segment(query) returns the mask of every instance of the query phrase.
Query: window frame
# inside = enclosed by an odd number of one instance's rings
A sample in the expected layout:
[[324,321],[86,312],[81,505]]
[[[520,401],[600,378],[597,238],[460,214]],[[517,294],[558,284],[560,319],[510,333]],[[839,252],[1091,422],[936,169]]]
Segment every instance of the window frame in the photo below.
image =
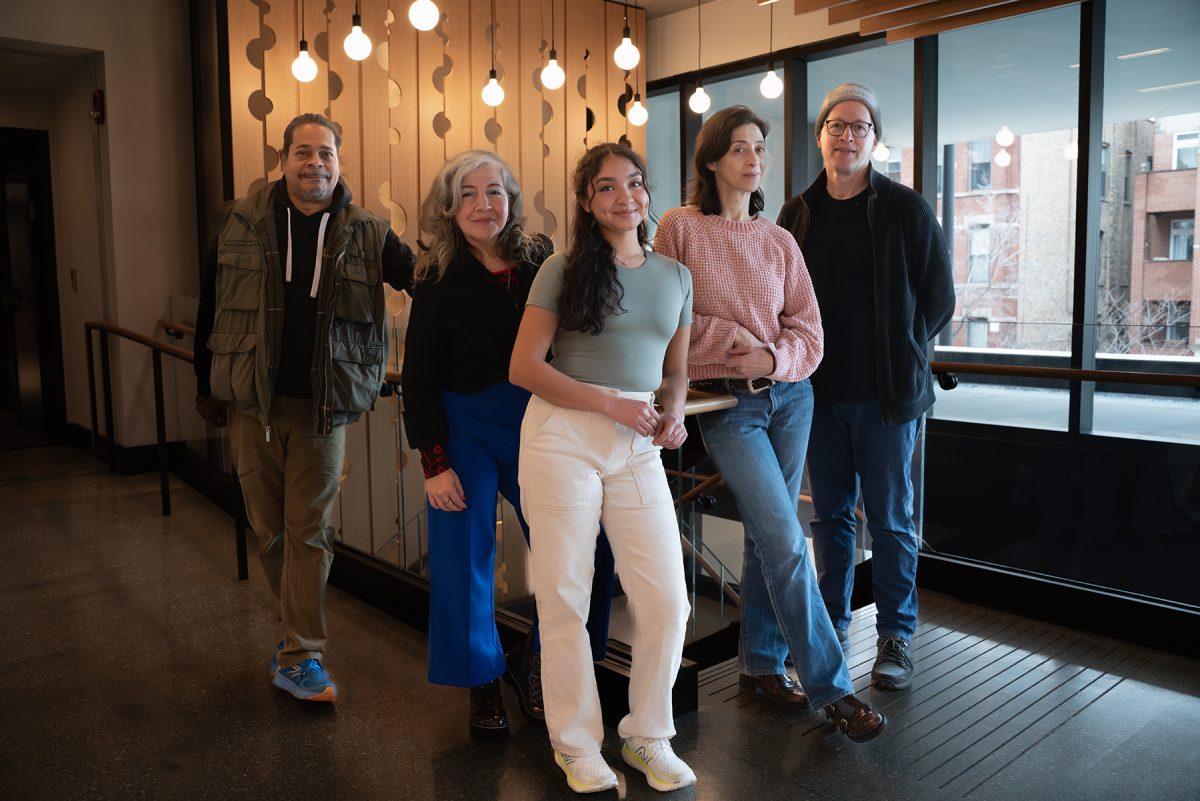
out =
[[[1192,131],[1188,132],[1177,132],[1173,135],[1172,146],[1172,170],[1191,170],[1197,168],[1198,155],[1200,155],[1200,131]],[[1193,164],[1189,167],[1180,167],[1180,154],[1188,150],[1193,151],[1191,159]],[[1181,146],[1181,140],[1187,136],[1191,143]]]

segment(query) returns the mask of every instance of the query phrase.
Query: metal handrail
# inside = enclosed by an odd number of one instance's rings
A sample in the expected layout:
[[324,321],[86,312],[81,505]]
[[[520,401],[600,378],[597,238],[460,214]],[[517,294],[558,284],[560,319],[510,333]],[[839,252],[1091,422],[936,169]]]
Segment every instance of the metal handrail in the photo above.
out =
[[1043,367],[939,361],[930,363],[931,370],[935,376],[957,374],[955,373],[1079,381],[1200,388],[1200,376],[1171,373],[1149,373],[1145,372]]
[[[150,348],[153,363],[156,416],[156,431],[162,515],[169,516],[171,512],[162,369],[162,355],[167,355],[189,364],[194,362],[194,352],[169,343],[164,343],[129,329],[104,321],[89,321],[84,324],[86,343],[89,395],[92,429],[92,444],[96,447],[96,434],[98,430],[93,341],[92,331],[99,332],[102,378],[105,408],[105,435],[110,473],[116,471],[116,463],[111,376],[108,335],[113,335]],[[244,581],[248,576],[245,516],[235,477],[234,495],[235,519],[235,543],[238,578]],[[157,325],[170,335],[179,338],[185,333],[195,335],[194,327],[161,318]]]
[[98,330],[102,363],[101,367],[105,409],[105,435],[110,473],[116,471],[116,463],[111,376],[108,335],[114,335],[151,348],[154,379],[157,439],[162,515],[167,516],[171,514],[165,421],[165,407],[162,382],[162,355],[165,354],[190,364],[195,359],[192,352],[174,345],[160,342],[137,332],[105,321],[89,321],[84,323],[92,436],[92,447],[97,445],[98,418],[95,385],[94,353],[92,332]]

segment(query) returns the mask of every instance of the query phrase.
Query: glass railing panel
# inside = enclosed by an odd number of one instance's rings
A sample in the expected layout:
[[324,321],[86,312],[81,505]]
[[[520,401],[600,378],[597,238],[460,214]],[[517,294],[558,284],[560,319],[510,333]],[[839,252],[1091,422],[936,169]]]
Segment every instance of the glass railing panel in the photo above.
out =
[[[957,388],[948,391],[935,383],[935,403],[929,414],[929,418],[1040,429],[1065,431],[1068,427],[1069,395],[1067,382],[1053,379],[981,375],[961,372],[955,374],[958,380]],[[1070,366],[1071,325],[1067,323],[1022,322],[1009,324],[1008,342],[994,347],[970,347],[962,345],[938,345],[934,352],[934,361],[1025,367],[1047,367],[1066,368]],[[948,323],[947,330],[954,331],[961,327],[975,325],[974,321],[957,318]],[[1026,343],[1029,347],[1014,347],[1016,341]]]
[[[959,387],[949,391],[939,389],[926,440],[924,483],[917,496],[923,508],[925,548],[931,553],[1085,587],[1200,608],[1200,585],[1193,580],[1200,552],[1200,394],[1195,388],[1099,380],[1081,385],[1083,402],[1079,434],[1064,430],[1070,383],[1057,379],[973,375],[958,371]],[[1200,376],[1200,360],[1192,353],[1140,353],[1128,348],[1096,354],[1097,371]],[[1065,367],[1070,363],[1067,352],[1009,353],[1006,361],[991,353],[939,347],[935,359],[945,362],[979,361],[1023,367]],[[1144,334],[1134,329],[1116,336],[1097,330],[1083,340],[1137,342]],[[1051,405],[1061,424],[1047,427],[1042,407]]]

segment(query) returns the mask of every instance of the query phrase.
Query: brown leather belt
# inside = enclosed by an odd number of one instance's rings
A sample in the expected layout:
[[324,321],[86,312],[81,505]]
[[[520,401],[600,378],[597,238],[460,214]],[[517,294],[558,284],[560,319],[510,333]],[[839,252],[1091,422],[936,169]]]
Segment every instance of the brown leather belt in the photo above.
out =
[[776,381],[766,377],[760,377],[751,379],[734,379],[720,378],[695,380],[690,382],[691,387],[701,391],[717,393],[741,393],[758,394],[769,389]]

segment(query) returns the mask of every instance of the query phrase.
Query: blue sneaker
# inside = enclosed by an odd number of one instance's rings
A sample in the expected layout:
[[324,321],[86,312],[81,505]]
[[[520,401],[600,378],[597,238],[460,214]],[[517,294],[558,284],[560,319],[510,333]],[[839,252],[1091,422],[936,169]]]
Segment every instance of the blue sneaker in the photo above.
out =
[[306,659],[294,666],[281,668],[274,674],[272,682],[275,686],[290,693],[295,697],[302,700],[332,702],[337,700],[337,688],[319,661],[315,659]]
[[269,667],[271,676],[274,676],[278,670],[278,655],[284,645],[284,641],[280,640],[274,653],[271,659]]

